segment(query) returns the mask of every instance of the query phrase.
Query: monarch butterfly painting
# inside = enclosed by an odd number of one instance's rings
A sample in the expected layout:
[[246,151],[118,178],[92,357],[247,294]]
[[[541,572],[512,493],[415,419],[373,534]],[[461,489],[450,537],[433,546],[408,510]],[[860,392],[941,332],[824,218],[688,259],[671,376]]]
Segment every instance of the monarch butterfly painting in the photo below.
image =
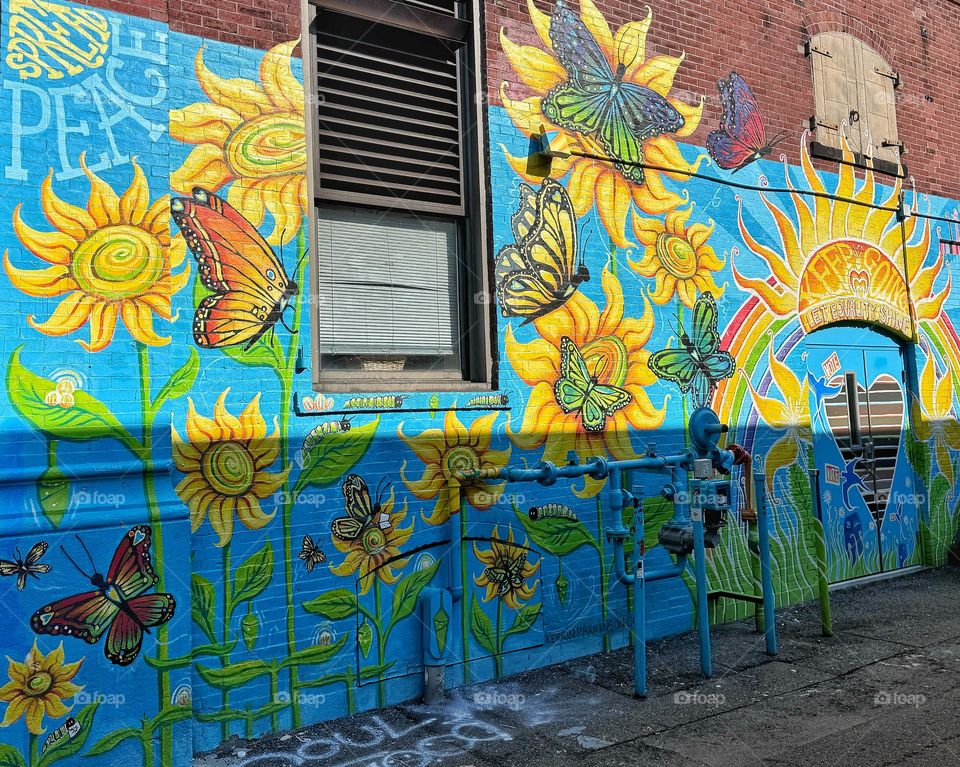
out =
[[501,249],[497,255],[495,274],[502,316],[522,317],[525,324],[558,308],[571,298],[581,283],[589,279],[589,272],[582,259],[578,264],[577,223],[569,195],[562,185],[551,179],[545,179],[539,191],[521,183],[521,206],[511,219],[514,242]]
[[213,293],[201,300],[195,312],[193,331],[196,344],[203,348],[218,348],[241,345],[248,350],[281,319],[291,299],[300,291],[297,284],[289,278],[281,261],[255,227],[235,209],[214,193],[195,187],[192,198],[174,198],[171,202],[171,213],[199,265],[198,271],[202,285]]
[[312,572],[315,566],[326,561],[326,555],[314,542],[310,535],[305,535],[302,542],[301,550],[298,554],[298,559],[304,562],[308,572]]
[[[88,579],[95,589],[56,601],[37,610],[31,618],[31,628],[39,634],[72,636],[93,644],[107,633],[104,655],[115,665],[128,666],[139,656],[144,633],[169,621],[174,616],[175,604],[173,596],[165,593],[145,593],[159,581],[150,559],[151,529],[141,524],[126,533],[115,551],[106,576],[97,571],[85,572],[63,548],[64,554],[81,574]],[[83,541],[78,538],[92,566],[92,558]]]

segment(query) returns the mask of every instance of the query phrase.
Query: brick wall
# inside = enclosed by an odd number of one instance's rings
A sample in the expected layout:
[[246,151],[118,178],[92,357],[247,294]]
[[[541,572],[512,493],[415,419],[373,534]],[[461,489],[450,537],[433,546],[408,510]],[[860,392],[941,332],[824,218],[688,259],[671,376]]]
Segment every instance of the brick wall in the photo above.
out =
[[[734,69],[748,80],[764,111],[769,136],[784,129],[790,137],[800,134],[814,110],[811,64],[797,48],[810,36],[823,31],[847,31],[872,45],[903,78],[898,94],[898,126],[900,138],[909,150],[904,160],[920,191],[956,197],[960,187],[953,165],[960,146],[960,80],[957,76],[956,54],[960,47],[960,5],[951,0],[917,3],[913,8],[888,0],[874,3],[803,1],[773,3],[768,0],[683,0],[653,4],[653,22],[648,38],[648,54],[687,55],[675,81],[674,91],[689,92],[689,103],[704,94],[707,105],[700,127],[690,141],[703,146],[707,133],[717,127],[720,111],[715,81]],[[502,26],[514,42],[534,43],[536,38],[524,0],[488,0],[486,10],[489,98],[497,105],[501,81],[509,82],[513,99],[523,93],[501,51],[499,37]],[[643,4],[613,0],[598,0],[597,6],[613,27],[644,16]],[[792,163],[798,160],[798,142],[787,140],[777,147]],[[554,0],[537,0],[538,9],[552,13]]]

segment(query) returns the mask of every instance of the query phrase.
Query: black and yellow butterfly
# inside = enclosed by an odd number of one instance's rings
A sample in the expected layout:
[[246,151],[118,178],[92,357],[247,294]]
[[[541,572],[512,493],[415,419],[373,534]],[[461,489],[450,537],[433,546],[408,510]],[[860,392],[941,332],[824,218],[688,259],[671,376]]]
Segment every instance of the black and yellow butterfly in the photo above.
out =
[[298,559],[304,561],[308,572],[312,572],[315,566],[326,561],[326,555],[314,542],[310,535],[305,535],[302,542],[302,546],[301,550],[298,554]]
[[502,597],[509,593],[523,588],[524,584],[523,572],[526,561],[526,552],[519,552],[504,566],[491,565],[486,567],[483,574],[486,579],[497,586],[497,596]]
[[583,357],[574,342],[564,335],[561,340],[561,357],[560,376],[554,386],[555,398],[561,409],[566,413],[578,412],[585,428],[589,431],[598,432],[604,429],[607,417],[627,406],[632,398],[632,394],[625,389],[612,385],[599,383],[596,374],[591,374]]
[[32,546],[28,552],[26,558],[22,558],[18,549],[14,561],[0,559],[0,576],[17,576],[17,587],[21,592],[25,588],[28,575],[37,578],[39,574],[45,574],[51,572],[51,565],[38,563],[48,549],[48,543],[41,541]]
[[571,298],[581,283],[589,279],[589,272],[584,262],[577,263],[577,223],[569,195],[562,185],[551,179],[545,179],[538,191],[523,183],[520,187],[521,206],[511,218],[511,228],[515,241],[501,249],[497,255],[495,273],[499,303],[503,316],[522,316],[525,324],[558,308]]
[[359,475],[349,474],[341,485],[347,516],[334,519],[331,526],[333,535],[340,540],[347,542],[359,541],[370,529],[377,528],[387,530],[391,525],[389,515],[381,510],[381,497],[386,488],[382,480],[379,487],[376,502],[372,502],[369,490],[366,483]]

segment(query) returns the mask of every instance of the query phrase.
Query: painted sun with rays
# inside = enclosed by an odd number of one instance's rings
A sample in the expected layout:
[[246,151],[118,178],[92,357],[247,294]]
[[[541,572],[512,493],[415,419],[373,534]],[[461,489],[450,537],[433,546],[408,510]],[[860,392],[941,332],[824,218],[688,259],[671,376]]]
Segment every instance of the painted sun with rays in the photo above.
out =
[[[929,224],[909,215],[901,224],[897,212],[903,186],[900,178],[881,201],[876,200],[878,189],[872,169],[867,170],[859,189],[852,164],[841,164],[835,188],[830,189],[811,164],[805,135],[801,153],[802,170],[809,189],[822,197],[799,193],[786,175],[792,212],[761,192],[759,197],[773,218],[778,244],[773,248],[755,239],[744,220],[741,200],[738,215],[739,231],[749,251],[764,261],[773,279],[749,278],[734,266],[734,277],[739,285],[755,295],[766,309],[777,318],[798,317],[806,333],[835,322],[860,321],[880,324],[901,337],[911,339],[916,321],[936,319],[950,290],[949,278],[943,290],[934,292],[934,282],[942,267],[942,256],[928,268],[921,268],[930,246]],[[854,156],[843,139],[844,162],[853,163]]]

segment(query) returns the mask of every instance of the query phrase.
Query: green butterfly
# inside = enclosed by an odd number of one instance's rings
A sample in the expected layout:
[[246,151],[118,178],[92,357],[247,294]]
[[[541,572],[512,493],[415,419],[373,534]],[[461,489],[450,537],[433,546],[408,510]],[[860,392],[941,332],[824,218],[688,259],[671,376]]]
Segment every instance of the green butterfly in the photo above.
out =
[[582,355],[572,340],[564,335],[561,340],[561,356],[560,377],[554,384],[555,399],[565,413],[579,412],[583,425],[588,431],[599,432],[604,429],[607,418],[627,405],[632,399],[631,393],[617,386],[598,383],[596,375],[591,374]]
[[689,336],[683,327],[679,328],[680,346],[655,352],[649,357],[648,366],[658,378],[676,383],[683,394],[690,394],[694,407],[708,407],[717,382],[734,376],[736,362],[730,353],[719,348],[721,339],[718,330],[718,312],[715,299],[709,291],[698,296],[693,311],[693,326]]
[[549,33],[553,49],[570,78],[552,88],[541,103],[544,115],[555,124],[598,140],[612,159],[621,161],[614,164],[625,178],[638,184],[644,183],[644,171],[638,164],[644,162],[643,143],[652,137],[678,132],[684,125],[684,118],[668,100],[650,88],[625,80],[626,65],[619,61],[615,71],[598,43],[585,24],[562,0],[558,0],[551,20]]

